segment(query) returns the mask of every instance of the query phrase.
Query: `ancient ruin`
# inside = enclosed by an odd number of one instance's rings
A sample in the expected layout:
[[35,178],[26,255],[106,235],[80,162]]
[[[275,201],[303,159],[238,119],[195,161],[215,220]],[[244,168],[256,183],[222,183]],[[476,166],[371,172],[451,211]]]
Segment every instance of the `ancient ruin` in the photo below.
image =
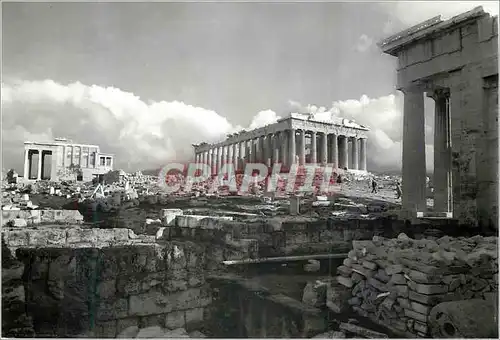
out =
[[[403,200],[394,193],[401,176],[369,173],[366,168],[366,127],[344,120],[324,122],[298,113],[262,128],[230,136],[222,143],[194,145],[197,163],[209,164],[214,176],[226,161],[240,169],[248,163],[315,164],[330,165],[336,170],[335,189],[327,195],[318,190],[302,192],[283,175],[273,192],[262,190],[264,180],[255,180],[254,190],[233,192],[211,175],[194,187],[188,171],[154,174],[113,170],[113,155],[100,153],[99,147],[60,140],[49,143],[25,143],[25,180],[20,180],[13,169],[2,179],[2,337],[157,338],[453,338],[498,338],[498,178],[497,19],[477,9],[445,21],[434,18],[382,42],[383,51],[399,57],[398,86],[404,93]],[[423,106],[424,92],[436,100],[435,173],[431,191],[426,185]],[[51,172],[45,172],[44,160],[30,166],[34,148],[42,158],[52,153]],[[427,199],[435,199],[433,215],[428,209]],[[372,190],[371,181],[378,183],[377,190]],[[103,175],[97,183],[91,177]]]
[[[75,169],[78,173],[79,180],[87,181],[91,180],[95,177],[106,173],[113,169],[113,155],[101,152],[98,145],[79,144],[63,138],[58,138],[51,142],[24,142],[25,155],[24,164],[24,178],[38,180],[55,180],[73,175]],[[48,157],[50,157],[50,162],[46,162]],[[34,162],[34,155],[38,159]]]
[[411,217],[422,217],[427,215],[426,198],[426,177],[424,127],[424,93],[435,100],[434,165],[434,212],[446,217],[458,219],[461,224],[492,226],[498,229],[498,17],[491,17],[479,7],[444,22],[438,16],[384,40],[380,45],[383,51],[398,58],[397,89],[404,92],[403,170],[402,184],[403,188],[402,209]]
[[342,118],[337,122],[316,120],[313,115],[307,115],[292,113],[289,117],[281,119],[277,122],[251,131],[242,131],[236,134],[230,135],[222,142],[214,144],[205,144],[193,145],[195,154],[195,162],[207,164],[212,168],[212,174],[217,174],[223,164],[229,163],[234,165],[234,169],[243,170],[246,163],[264,163],[269,167],[276,162],[289,167],[293,164],[303,165],[308,163],[324,165],[328,164],[334,168],[346,168],[366,171],[366,148],[368,128]]

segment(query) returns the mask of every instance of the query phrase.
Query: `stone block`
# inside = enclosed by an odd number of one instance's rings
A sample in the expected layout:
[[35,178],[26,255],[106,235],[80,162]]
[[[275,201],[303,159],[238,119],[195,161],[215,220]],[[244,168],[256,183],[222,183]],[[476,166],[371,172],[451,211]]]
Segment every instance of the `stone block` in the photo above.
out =
[[401,265],[395,264],[397,265],[391,265],[385,268],[385,272],[390,276],[394,274],[401,273],[403,272],[404,267]]
[[351,278],[353,282],[353,283],[357,283],[365,279],[366,278],[362,275],[356,272],[353,272],[351,276]]
[[351,268],[352,268],[352,270],[362,275],[367,278],[370,278],[374,276],[376,272],[377,271],[367,269],[361,265],[355,264],[353,264]]
[[[125,318],[123,319],[118,319],[116,325],[118,337],[122,336],[120,337],[133,338],[138,332],[139,318]],[[133,333],[132,329],[136,329],[138,330],[134,333]]]
[[99,298],[104,300],[107,299],[114,297],[116,293],[116,280],[108,280],[106,281],[102,281],[98,283],[97,290]]
[[334,282],[330,282],[327,286],[326,295],[326,306],[331,310],[336,313],[342,313],[347,309],[346,301],[350,298],[351,289],[339,284]]
[[431,307],[427,305],[422,304],[417,302],[412,301],[411,304],[411,309],[421,314],[428,315],[430,311]]
[[303,291],[302,302],[307,305],[314,307],[318,307],[319,308],[325,306],[326,302],[327,290],[327,284],[323,283],[318,284],[313,282],[308,282],[305,287]]
[[422,284],[410,281],[408,283],[409,288],[414,291],[421,294],[431,295],[436,294],[440,294],[447,293],[448,291],[448,286],[446,285],[430,284]]
[[454,291],[461,285],[461,281],[460,278],[456,278],[454,279],[453,280],[449,285],[449,291],[453,292]]
[[118,338],[136,338],[138,333],[139,333],[139,327],[135,325],[131,325],[133,326],[126,327],[126,328],[122,330],[117,332],[119,334],[115,337]]
[[115,338],[117,334],[116,321],[117,320],[114,320],[110,321],[101,321],[96,323],[95,332],[95,336],[101,338]]
[[406,279],[403,274],[399,273],[397,274],[393,274],[390,279],[389,282],[391,284],[398,285],[402,285],[406,284]]
[[409,293],[409,289],[407,285],[387,285],[388,289],[388,291],[395,294],[399,297],[407,298]]
[[123,318],[127,317],[128,309],[128,303],[127,299],[116,299],[112,300],[102,300],[99,305],[97,315],[97,319],[103,321],[116,319]]
[[343,265],[349,267],[351,267],[354,262],[352,259],[347,257],[347,259],[346,257],[343,261]]
[[184,311],[175,311],[170,313],[166,314],[165,319],[165,327],[169,329],[185,328],[186,324],[185,313]]
[[190,309],[185,311],[186,328],[188,330],[193,330],[200,327],[203,323],[204,319],[204,308],[197,308],[193,309]]
[[337,273],[345,277],[349,277],[350,278],[352,273],[352,269],[349,267],[343,265],[338,267],[337,268]]
[[337,276],[336,278],[337,282],[348,288],[351,288],[353,285],[352,279],[343,277],[341,276]]
[[436,284],[441,282],[443,278],[441,275],[437,274],[428,274],[424,273],[414,270],[410,270],[407,275],[411,278],[410,279],[418,283],[431,284]]
[[411,307],[410,302],[411,301],[407,298],[398,297],[397,300],[400,306],[406,309],[410,309]]
[[384,283],[385,283],[389,282],[390,278],[386,273],[384,269],[378,269],[377,273],[375,274],[374,278]]
[[375,270],[377,269],[377,265],[376,263],[364,260],[362,264],[362,266],[370,270]]
[[165,337],[165,333],[163,329],[159,326],[150,326],[152,327],[141,328],[136,336],[136,338],[163,338]]
[[418,332],[426,334],[428,330],[428,328],[427,324],[418,322],[415,322],[414,325],[414,330]]
[[406,316],[415,320],[423,323],[427,323],[427,315],[421,314],[412,310],[406,309],[405,310],[405,316]]
[[174,307],[170,302],[171,297],[166,295],[161,292],[155,291],[154,290],[149,292],[130,296],[129,301],[129,316],[143,316],[155,314],[162,314],[169,313],[173,311]]
[[426,305],[433,306],[438,304],[443,301],[445,296],[444,294],[432,295],[421,294],[411,290],[409,292],[408,298],[413,301],[417,301],[418,302]]
[[10,247],[20,247],[27,246],[29,242],[28,239],[28,234],[26,231],[16,230],[7,230],[9,231],[4,231],[3,230],[2,235],[5,240],[7,246]]
[[367,281],[368,284],[374,288],[381,292],[387,292],[388,290],[387,285],[373,278],[369,278]]

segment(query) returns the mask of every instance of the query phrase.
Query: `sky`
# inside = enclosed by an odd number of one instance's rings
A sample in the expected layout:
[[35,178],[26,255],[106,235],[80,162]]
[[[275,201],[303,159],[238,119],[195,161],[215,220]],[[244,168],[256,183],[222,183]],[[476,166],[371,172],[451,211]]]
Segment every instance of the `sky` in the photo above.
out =
[[[453,2],[398,2],[233,3],[227,2],[167,3],[36,3],[2,2],[2,169],[14,168],[22,174],[23,141],[51,140],[55,137],[65,137],[81,143],[99,144],[102,151],[115,154],[115,166],[128,171],[161,167],[170,161],[187,161],[193,157],[192,143],[220,141],[227,133],[266,125],[294,111],[322,111],[351,119],[370,128],[368,144],[368,171],[398,171],[401,167],[402,95],[395,89],[396,59],[381,52],[375,44],[383,38],[440,14],[445,19],[480,5],[488,12],[498,16],[498,3],[485,1]],[[433,103],[426,98],[426,132],[427,168],[432,169]]]

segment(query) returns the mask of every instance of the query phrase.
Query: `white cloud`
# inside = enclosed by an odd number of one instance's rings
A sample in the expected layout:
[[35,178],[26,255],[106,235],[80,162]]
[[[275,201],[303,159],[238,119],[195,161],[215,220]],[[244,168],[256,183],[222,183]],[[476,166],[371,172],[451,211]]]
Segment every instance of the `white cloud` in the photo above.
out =
[[78,83],[63,85],[50,80],[43,81],[25,81],[2,84],[3,132],[3,163],[5,167],[14,166],[19,169],[22,165],[23,141],[31,139],[36,140],[51,140],[55,137],[66,137],[82,143],[98,143],[104,152],[112,152],[116,154],[117,163],[120,167],[128,164],[134,168],[144,168],[161,165],[168,161],[177,160],[187,160],[193,155],[191,143],[218,141],[239,127],[234,127],[223,117],[213,111],[176,101],[170,102],[161,101],[147,104],[136,95],[111,87],[89,86]]
[[365,34],[362,34],[359,38],[357,43],[356,46],[356,50],[359,52],[364,52],[368,50],[371,47],[373,43],[373,39],[369,37]]
[[[89,86],[79,83],[63,85],[50,80],[2,84],[3,128],[3,153],[4,167],[22,168],[22,143],[26,140],[51,140],[55,137],[66,137],[78,142],[99,144],[104,152],[116,153],[117,166],[129,169],[141,169],[159,166],[171,160],[185,161],[193,156],[191,144],[204,141],[213,142],[223,139],[227,134],[241,130],[242,126],[234,126],[224,117],[213,111],[176,101],[146,103],[136,95],[111,87]],[[318,119],[331,119],[348,118],[370,128],[367,154],[369,168],[375,170],[397,170],[401,168],[401,95],[391,95],[373,99],[364,95],[358,100],[335,101],[329,109],[312,105],[305,106],[293,101],[289,103],[292,110],[300,113],[315,112]],[[271,110],[263,110],[256,114],[247,130],[253,129],[276,122],[281,117]],[[427,168],[432,169],[432,147],[429,143]],[[432,134],[432,126],[426,126],[426,133]]]

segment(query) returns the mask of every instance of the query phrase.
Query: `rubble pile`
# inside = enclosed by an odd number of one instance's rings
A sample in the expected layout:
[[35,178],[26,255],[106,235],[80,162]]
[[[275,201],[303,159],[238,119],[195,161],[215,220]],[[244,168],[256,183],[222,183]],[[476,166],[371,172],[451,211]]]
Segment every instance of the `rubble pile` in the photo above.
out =
[[353,241],[353,249],[349,253],[342,266],[338,267],[337,281],[350,290],[351,296],[348,302],[355,312],[385,326],[396,334],[425,337],[429,334],[428,317],[432,308],[442,302],[476,299],[498,300],[498,257],[497,238],[477,236],[470,238],[444,236],[436,240],[428,239],[414,240],[401,233],[397,239],[387,239],[377,236],[367,241]]

